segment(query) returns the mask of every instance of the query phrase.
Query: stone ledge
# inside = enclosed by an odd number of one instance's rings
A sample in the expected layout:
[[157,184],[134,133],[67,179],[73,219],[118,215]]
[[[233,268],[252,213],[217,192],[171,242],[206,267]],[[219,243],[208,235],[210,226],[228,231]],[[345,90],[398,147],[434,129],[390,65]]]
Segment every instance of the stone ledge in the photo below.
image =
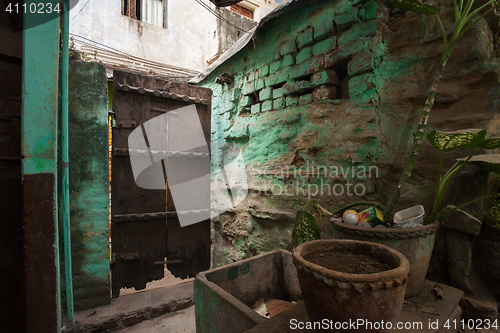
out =
[[113,299],[110,305],[100,307],[79,312],[75,314],[76,323],[74,328],[62,330],[65,333],[79,333],[102,332],[112,329],[122,328],[136,324],[141,321],[157,317],[164,314],[185,309],[194,304],[194,299],[193,282],[189,281],[171,286],[158,288],[153,289],[126,295]]

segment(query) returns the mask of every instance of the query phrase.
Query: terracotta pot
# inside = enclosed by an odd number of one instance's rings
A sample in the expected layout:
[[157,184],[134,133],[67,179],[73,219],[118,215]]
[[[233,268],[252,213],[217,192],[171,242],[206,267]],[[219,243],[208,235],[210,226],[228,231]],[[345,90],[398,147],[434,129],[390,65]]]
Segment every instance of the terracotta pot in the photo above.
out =
[[[388,323],[396,323],[402,307],[406,282],[409,271],[409,262],[402,254],[388,247],[374,243],[348,240],[318,240],[302,244],[293,251],[293,262],[297,269],[298,276],[307,311],[312,322],[330,323],[326,330],[317,330],[323,332],[327,331],[334,332],[393,332]],[[371,274],[351,274],[329,269],[311,262],[304,259],[307,255],[318,251],[322,253],[328,252],[339,253],[340,257],[345,252],[360,255],[366,255],[388,265],[391,269]],[[372,327],[366,326],[347,327],[345,323],[357,322],[362,319],[367,323],[372,323]],[[385,327],[375,327],[384,321]]]
[[372,242],[385,245],[402,253],[410,261],[410,272],[407,284],[405,298],[412,297],[419,293],[424,283],[434,245],[436,233],[439,227],[439,222],[437,221],[431,224],[419,227],[406,229],[398,228],[388,228],[384,229],[360,227],[339,222],[333,223],[333,235],[335,239],[351,239]]

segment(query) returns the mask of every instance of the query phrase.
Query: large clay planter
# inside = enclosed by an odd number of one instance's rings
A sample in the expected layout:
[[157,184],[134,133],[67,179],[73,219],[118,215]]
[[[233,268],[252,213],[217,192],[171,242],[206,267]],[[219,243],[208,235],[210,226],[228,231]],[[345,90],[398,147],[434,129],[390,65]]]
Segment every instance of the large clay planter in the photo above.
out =
[[[297,269],[298,277],[306,308],[312,322],[331,323],[328,329],[318,331],[367,333],[372,332],[393,332],[387,323],[396,323],[402,307],[406,282],[409,271],[409,262],[402,254],[388,247],[375,243],[347,240],[318,240],[302,244],[293,251],[293,262]],[[368,274],[353,274],[341,272],[318,265],[304,259],[307,255],[318,251],[325,252],[363,254],[386,263],[391,269],[376,273]],[[356,322],[362,320],[373,323],[374,327],[355,327],[339,326],[345,323]],[[383,321],[387,325],[384,327],[375,327]]]
[[390,228],[384,229],[360,227],[339,222],[333,223],[333,231],[335,239],[349,239],[373,242],[385,245],[400,252],[406,256],[410,263],[410,272],[407,284],[405,298],[412,297],[419,293],[424,283],[434,245],[436,233],[439,227],[439,222],[437,221],[431,224],[419,227],[406,229],[398,228]]

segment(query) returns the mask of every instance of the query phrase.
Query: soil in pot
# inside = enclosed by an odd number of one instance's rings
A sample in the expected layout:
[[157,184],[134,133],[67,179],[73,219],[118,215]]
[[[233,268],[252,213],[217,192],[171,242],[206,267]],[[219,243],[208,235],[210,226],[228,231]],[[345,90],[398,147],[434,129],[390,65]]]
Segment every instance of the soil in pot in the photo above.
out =
[[364,254],[359,254],[346,252],[342,253],[330,251],[318,251],[305,255],[304,259],[312,263],[319,265],[328,269],[334,270],[345,273],[354,274],[370,274],[377,273],[395,268],[390,266],[389,264],[378,259]]

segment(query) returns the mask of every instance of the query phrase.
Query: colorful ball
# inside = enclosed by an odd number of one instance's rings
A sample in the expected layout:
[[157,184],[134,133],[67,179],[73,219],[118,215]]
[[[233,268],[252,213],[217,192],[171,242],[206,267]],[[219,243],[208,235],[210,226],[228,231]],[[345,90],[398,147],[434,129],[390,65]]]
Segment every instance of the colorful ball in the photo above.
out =
[[345,223],[355,225],[358,223],[358,219],[356,215],[354,214],[346,214],[343,219]]
[[347,214],[356,214],[358,213],[354,210],[347,210],[345,211],[344,212],[342,218],[343,220]]

